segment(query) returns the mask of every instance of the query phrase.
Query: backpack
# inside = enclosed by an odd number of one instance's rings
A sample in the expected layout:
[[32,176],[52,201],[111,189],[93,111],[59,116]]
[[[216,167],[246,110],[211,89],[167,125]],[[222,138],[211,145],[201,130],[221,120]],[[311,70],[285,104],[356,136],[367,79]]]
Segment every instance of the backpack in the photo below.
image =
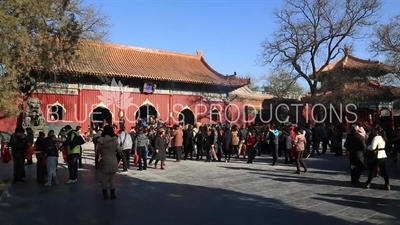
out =
[[275,144],[275,145],[279,144],[278,136],[275,135],[274,131],[270,132],[268,132],[268,139],[267,137],[268,143],[271,143],[271,141],[272,139],[272,143]]
[[279,142],[284,142],[285,138],[286,135],[282,133],[281,133],[279,137]]
[[121,141],[121,143],[119,144],[122,149],[123,147],[123,146],[128,135],[130,138],[130,134],[129,134],[125,132],[125,136],[123,140],[121,139],[121,135],[119,135],[119,137]]
[[306,130],[306,135],[305,135],[307,142],[311,143],[313,138],[313,134],[311,130],[307,129]]
[[76,132],[73,131],[68,133],[68,138],[70,141],[69,145],[70,149],[72,149],[79,145],[81,145],[85,144],[85,141],[81,135]]
[[264,142],[265,144],[269,144],[270,140],[270,132],[268,131],[267,130],[264,134]]
[[44,147],[43,151],[47,154],[54,154],[58,152],[57,146],[55,141],[54,141],[49,138],[45,139],[44,143]]

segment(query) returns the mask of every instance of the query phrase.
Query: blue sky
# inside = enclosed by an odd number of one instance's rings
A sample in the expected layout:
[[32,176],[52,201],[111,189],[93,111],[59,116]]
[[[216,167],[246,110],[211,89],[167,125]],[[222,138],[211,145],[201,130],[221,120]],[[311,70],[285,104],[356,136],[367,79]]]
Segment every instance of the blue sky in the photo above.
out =
[[[115,43],[195,54],[197,50],[202,50],[206,60],[214,69],[223,74],[231,74],[235,71],[240,75],[251,74],[256,77],[266,73],[271,68],[257,66],[256,59],[261,50],[260,43],[273,32],[276,27],[272,13],[273,9],[280,6],[283,1],[271,0],[243,0],[239,1],[211,0],[146,0],[139,1],[133,0],[86,0],[85,3],[93,3],[101,7],[103,12],[109,16],[113,25],[110,31],[109,40]],[[381,21],[386,21],[389,17],[400,13],[400,0],[383,0]],[[352,54],[359,57],[368,59],[372,56],[364,49],[367,43],[358,43],[352,50]]]

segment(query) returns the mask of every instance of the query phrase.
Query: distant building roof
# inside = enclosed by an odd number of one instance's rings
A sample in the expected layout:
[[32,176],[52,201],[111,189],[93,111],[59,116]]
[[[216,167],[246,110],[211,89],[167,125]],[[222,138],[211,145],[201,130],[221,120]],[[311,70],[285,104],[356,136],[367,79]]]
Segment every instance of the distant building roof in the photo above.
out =
[[[375,61],[362,59],[350,55],[350,48],[345,48],[345,56],[340,59],[331,63],[325,67],[321,69],[317,69],[320,79],[327,74],[341,75],[343,72],[343,70],[355,71],[356,70],[363,71],[364,75],[367,76],[377,77],[385,75],[391,73],[395,71],[395,67],[383,64],[379,61]],[[314,79],[313,74],[309,78]]]
[[252,91],[249,87],[245,86],[243,86],[231,92],[231,94],[236,95],[238,99],[245,100],[253,101],[257,101],[261,102],[267,99],[270,99],[274,97],[274,96],[264,92],[258,92]]

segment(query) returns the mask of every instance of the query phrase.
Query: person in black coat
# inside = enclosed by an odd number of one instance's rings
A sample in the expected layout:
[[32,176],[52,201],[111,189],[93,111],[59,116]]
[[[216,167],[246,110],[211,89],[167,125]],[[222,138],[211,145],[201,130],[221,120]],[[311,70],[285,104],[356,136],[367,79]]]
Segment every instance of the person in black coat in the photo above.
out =
[[[33,146],[35,142],[34,141],[34,134],[33,130],[29,127],[27,128],[26,129],[26,139],[29,145]],[[32,159],[29,160],[28,159],[26,165],[32,165],[33,163]],[[24,169],[24,175],[25,173],[25,167]]]
[[347,135],[346,141],[345,142],[344,147],[349,151],[350,155],[349,157],[351,166],[351,182],[354,184],[358,184],[361,182],[359,181],[362,171],[363,171],[365,166],[364,163],[364,149],[365,151],[367,145],[366,144],[364,137],[361,136],[357,131],[361,128],[357,125],[353,125],[351,129],[351,133]]
[[45,160],[45,156],[43,152],[44,151],[45,143],[45,138],[46,136],[44,132],[39,132],[39,136],[35,142],[34,146],[36,151],[40,151],[43,153],[40,153],[36,154],[37,162],[37,182],[41,183],[45,183],[45,177],[47,173],[46,163]]
[[213,150],[215,142],[215,136],[213,131],[209,128],[208,127],[207,132],[205,138],[204,146],[203,147],[206,151],[207,155],[206,156],[207,159],[206,162],[212,162],[210,161],[214,160],[213,154]]
[[231,146],[232,140],[232,133],[230,131],[229,127],[225,127],[225,128],[221,143],[222,143],[222,146],[225,158],[225,162],[229,162],[232,154],[233,153],[232,144]]
[[165,130],[161,128],[158,131],[157,135],[154,138],[154,150],[155,148],[154,157],[155,161],[154,166],[155,170],[157,167],[157,165],[160,160],[161,162],[161,169],[164,170],[165,168],[165,164],[167,148],[167,144],[164,137],[165,133]]
[[391,143],[393,143],[393,148],[392,148],[394,156],[393,157],[394,162],[397,162],[397,160],[400,160],[397,156],[399,153],[400,155],[400,130],[397,130],[396,133],[396,137],[393,139]]
[[190,160],[194,159],[193,158],[194,144],[194,136],[193,125],[190,124],[188,127],[189,128],[185,130],[183,135],[184,145],[184,160],[188,160],[187,159],[190,155]]
[[195,139],[197,148],[197,153],[196,160],[201,160],[203,159],[204,151],[205,139],[207,131],[207,129],[206,125],[203,125],[200,129],[200,130],[197,134]]
[[311,153],[311,145],[313,141],[313,134],[311,125],[307,123],[305,126],[304,132],[305,130],[306,134],[305,134],[307,142],[306,143],[305,155],[306,159]]
[[24,134],[25,131],[23,127],[20,126],[15,129],[15,133],[11,136],[10,142],[8,145],[9,148],[11,148],[12,157],[14,165],[14,182],[20,183],[19,182],[23,183],[27,182],[22,178],[25,177],[25,173],[24,166],[27,149],[30,143],[29,143]]
[[[367,146],[371,145],[372,141],[375,136],[375,134],[373,132],[373,128],[372,126],[368,128],[366,142],[366,146]],[[372,163],[374,157],[373,156],[373,152],[371,155],[371,152],[367,152],[366,155],[366,163],[368,168],[369,166],[373,164]],[[376,175],[380,174],[379,173],[378,170]]]
[[292,139],[290,129],[287,125],[283,130],[281,136],[282,134],[282,140],[284,153],[285,159],[285,164],[291,164],[293,163],[291,155],[291,150],[293,143],[292,144]]

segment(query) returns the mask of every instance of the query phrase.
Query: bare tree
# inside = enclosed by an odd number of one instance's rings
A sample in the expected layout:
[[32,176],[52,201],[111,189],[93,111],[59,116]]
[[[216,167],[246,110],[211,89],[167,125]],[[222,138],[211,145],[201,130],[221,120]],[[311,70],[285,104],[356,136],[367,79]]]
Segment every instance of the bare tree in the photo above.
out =
[[248,72],[244,75],[245,78],[249,78],[250,79],[250,83],[246,86],[252,91],[257,92],[261,90],[263,88],[259,85],[260,79],[259,77],[255,77],[255,76]]
[[266,77],[266,82],[264,87],[265,91],[272,95],[277,97],[280,98],[296,98],[300,97],[305,94],[303,88],[295,81],[297,81],[296,77],[295,77],[288,72],[284,70],[280,69],[282,70],[277,70],[273,71],[269,74]]
[[83,4],[83,0],[43,0],[39,1],[21,0],[19,1],[0,1],[0,28],[1,32],[0,39],[0,111],[8,115],[18,115],[20,110],[16,101],[10,101],[10,99],[20,99],[29,92],[30,92],[37,82],[44,81],[48,81],[50,75],[55,79],[59,70],[75,60],[77,60],[84,50],[81,40],[102,40],[106,37],[108,25],[108,18],[104,15],[93,5],[87,5]]
[[[274,14],[277,18],[278,29],[273,33],[271,40],[265,40],[262,44],[261,64],[266,65],[270,63],[275,63],[281,67],[286,66],[291,69],[294,69],[299,76],[305,79],[310,88],[311,95],[316,96],[320,72],[336,58],[340,52],[340,49],[345,45],[345,41],[362,37],[363,28],[376,24],[375,18],[379,9],[381,4],[379,0],[285,0],[282,8],[274,11]],[[309,75],[313,76],[314,80],[310,79]]]
[[400,74],[400,15],[397,15],[390,20],[388,24],[380,24],[375,30],[375,35],[370,46],[371,51],[375,52],[377,55],[382,54],[386,56],[387,62],[391,64],[396,65],[397,69],[397,79]]
[[382,85],[389,86],[400,86],[400,75],[398,71],[396,74],[389,74],[381,77],[375,78],[371,78],[371,80],[378,80]]

